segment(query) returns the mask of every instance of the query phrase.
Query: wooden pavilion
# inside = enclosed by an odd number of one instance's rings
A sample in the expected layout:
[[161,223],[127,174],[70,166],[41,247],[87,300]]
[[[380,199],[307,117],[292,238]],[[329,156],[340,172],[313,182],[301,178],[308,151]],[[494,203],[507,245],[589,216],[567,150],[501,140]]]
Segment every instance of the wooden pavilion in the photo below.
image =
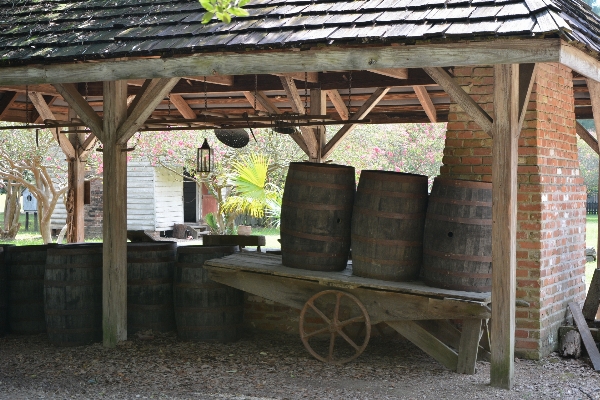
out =
[[[513,382],[517,248],[517,177],[519,137],[539,65],[553,63],[568,69],[575,96],[573,114],[578,118],[593,118],[600,130],[600,20],[583,1],[575,0],[254,0],[247,6],[250,16],[225,23],[200,24],[204,12],[196,0],[56,0],[50,1],[0,0],[0,120],[18,122],[30,128],[51,127],[69,162],[69,178],[74,195],[72,242],[82,241],[83,169],[86,155],[95,139],[102,141],[104,164],[104,345],[111,348],[126,337],[126,142],[137,132],[176,127],[200,129],[232,127],[295,126],[300,130],[290,136],[315,163],[327,160],[339,143],[360,123],[448,122],[451,104],[457,104],[491,140],[491,180],[493,184],[493,250],[492,357],[491,380],[494,386],[510,388]],[[454,69],[466,66],[493,66],[493,109],[486,111],[453,77]],[[578,132],[597,150],[598,142],[578,126]],[[343,127],[329,137],[323,127],[335,124]]]

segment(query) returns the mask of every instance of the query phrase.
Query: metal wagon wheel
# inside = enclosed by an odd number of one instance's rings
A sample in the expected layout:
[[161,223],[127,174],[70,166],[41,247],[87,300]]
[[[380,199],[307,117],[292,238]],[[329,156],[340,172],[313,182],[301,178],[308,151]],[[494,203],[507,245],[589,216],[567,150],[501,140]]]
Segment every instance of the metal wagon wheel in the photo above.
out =
[[[311,297],[305,304],[300,314],[299,329],[302,342],[309,353],[319,360],[328,363],[341,365],[348,362],[358,357],[365,350],[370,338],[371,328],[370,319],[367,311],[363,304],[354,295],[337,290],[326,290],[318,293]],[[330,333],[329,350],[326,357],[319,355],[311,346],[309,342],[310,338],[323,333]],[[346,341],[355,350],[355,354],[349,357],[338,359],[334,359],[334,354],[335,340],[338,335]],[[340,321],[339,318],[340,305],[343,298],[347,298],[359,308],[361,315],[353,317]],[[364,322],[364,326],[365,337],[362,344],[358,344],[343,331],[343,328],[351,324],[360,322]],[[323,321],[327,326],[312,332],[306,332],[305,325],[306,311],[313,310]],[[335,304],[332,318],[330,318],[314,304],[319,297],[335,294]]]

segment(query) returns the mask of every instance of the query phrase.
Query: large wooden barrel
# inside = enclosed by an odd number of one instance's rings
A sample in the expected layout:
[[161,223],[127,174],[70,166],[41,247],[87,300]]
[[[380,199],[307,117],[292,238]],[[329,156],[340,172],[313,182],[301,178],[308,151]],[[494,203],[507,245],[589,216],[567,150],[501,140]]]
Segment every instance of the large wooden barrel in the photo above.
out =
[[127,243],[127,310],[128,332],[130,334],[149,329],[160,332],[166,332],[175,330],[175,324],[173,304],[173,274],[174,264],[176,260],[177,242],[150,242],[148,243]]
[[237,246],[183,246],[178,248],[177,261],[175,267],[174,290],[174,298],[175,314],[178,337],[184,340],[216,342],[228,342],[235,341],[239,336],[241,326],[243,322],[243,292],[239,290],[217,283],[209,279],[207,272],[203,267],[204,262],[211,259],[219,258],[232,254],[236,251]]
[[283,196],[281,212],[281,240],[282,264],[288,267],[324,271],[340,271],[346,269],[350,247],[350,234],[352,210],[355,190],[355,171],[353,167],[329,164],[305,163],[290,163]]
[[423,250],[423,277],[425,282],[432,286],[449,289],[478,292],[491,291],[492,245],[492,187],[491,183],[448,179],[439,177],[435,179],[430,197],[426,219]]
[[51,343],[61,346],[72,346],[83,345],[102,341],[102,243],[80,244],[64,245],[48,249],[44,286],[44,301],[48,336]]
[[376,279],[395,281],[413,280],[418,278],[421,266],[423,248],[422,244],[428,193],[428,176],[393,172],[362,170],[355,199],[352,217],[352,252],[353,274],[358,276]]
[[8,288],[8,309],[9,329],[12,333],[21,334],[37,334],[46,332],[46,324],[44,314],[44,274],[46,262],[46,255],[50,245],[9,246],[7,253],[9,277]]
[[13,245],[0,245],[0,337],[5,335],[8,331],[8,283],[7,252],[6,248]]

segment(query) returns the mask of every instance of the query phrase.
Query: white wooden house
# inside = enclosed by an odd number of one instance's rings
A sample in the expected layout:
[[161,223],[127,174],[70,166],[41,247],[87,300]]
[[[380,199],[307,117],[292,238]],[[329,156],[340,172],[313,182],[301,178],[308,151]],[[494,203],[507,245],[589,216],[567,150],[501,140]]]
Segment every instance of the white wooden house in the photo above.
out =
[[[127,230],[165,231],[173,229],[173,225],[183,223],[184,219],[183,183],[181,176],[162,167],[156,167],[147,162],[133,161],[128,163],[127,170]],[[102,217],[101,196],[92,196],[92,204],[84,206],[95,209],[93,213],[86,212],[85,221],[86,227],[101,224]],[[66,209],[63,203],[59,202],[52,216],[51,223],[51,229],[60,229],[66,224]],[[101,191],[101,186],[97,188]]]

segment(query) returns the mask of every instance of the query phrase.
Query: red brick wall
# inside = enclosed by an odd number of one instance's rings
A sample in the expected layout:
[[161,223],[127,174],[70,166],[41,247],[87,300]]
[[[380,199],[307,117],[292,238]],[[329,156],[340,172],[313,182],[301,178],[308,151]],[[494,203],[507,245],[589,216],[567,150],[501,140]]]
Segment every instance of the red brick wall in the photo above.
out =
[[[571,301],[583,301],[585,297],[585,188],[579,173],[576,142],[573,90],[570,70],[558,64],[541,64],[519,142],[518,199],[517,298],[526,301],[530,306],[517,306],[516,351],[518,355],[537,359],[550,353],[558,344],[557,329],[566,317],[567,304]],[[450,109],[447,137],[441,174],[445,176],[466,179],[491,181],[491,139],[455,104]],[[487,111],[492,115],[493,87],[493,69],[482,67],[470,68],[455,68],[454,74],[460,84]]]

